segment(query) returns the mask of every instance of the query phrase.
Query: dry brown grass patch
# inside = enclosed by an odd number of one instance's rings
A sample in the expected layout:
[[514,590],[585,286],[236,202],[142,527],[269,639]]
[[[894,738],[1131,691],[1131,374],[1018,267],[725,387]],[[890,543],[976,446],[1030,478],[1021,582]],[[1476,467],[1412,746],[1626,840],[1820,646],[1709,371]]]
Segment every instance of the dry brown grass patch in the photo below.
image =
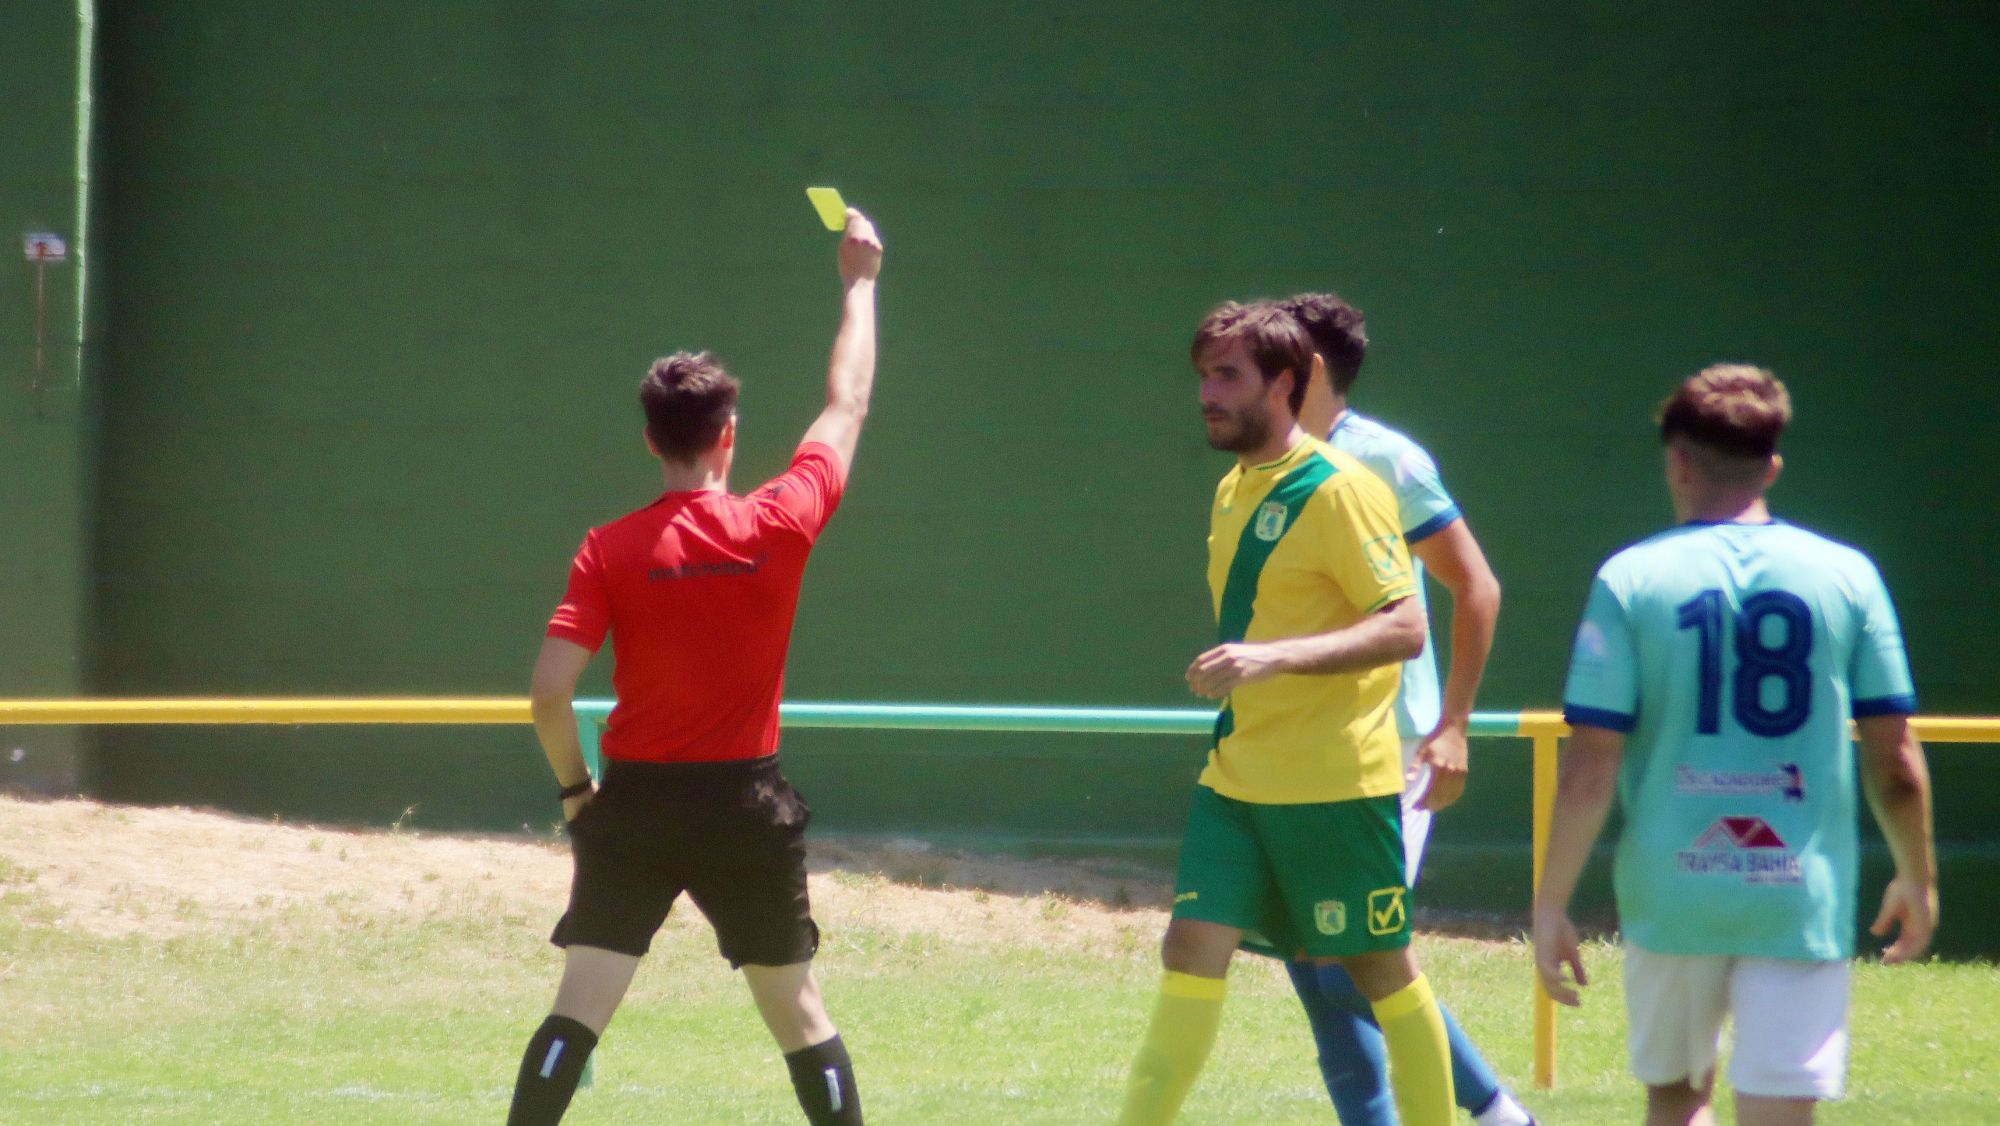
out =
[[[557,840],[294,825],[199,810],[108,805],[93,801],[0,799],[0,892],[37,907],[23,917],[92,934],[164,937],[268,927],[276,930],[346,924],[362,917],[388,921],[467,914],[519,916],[538,929],[552,923],[567,896],[568,848]],[[814,843],[811,883],[816,913],[829,933],[848,926],[915,935],[946,944],[1072,944],[1129,949],[1158,938],[1166,885],[1105,866],[984,857],[934,851],[915,841],[836,841]]]

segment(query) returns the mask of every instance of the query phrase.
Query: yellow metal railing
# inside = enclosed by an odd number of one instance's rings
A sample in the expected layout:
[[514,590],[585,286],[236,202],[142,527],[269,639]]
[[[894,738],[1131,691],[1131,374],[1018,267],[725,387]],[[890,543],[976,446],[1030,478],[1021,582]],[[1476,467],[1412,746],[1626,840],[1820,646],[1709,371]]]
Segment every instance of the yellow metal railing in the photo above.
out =
[[[514,697],[467,698],[237,698],[113,699],[0,699],[0,725],[270,724],[275,725],[362,724],[512,725],[531,722],[528,700]],[[1210,731],[1215,713],[1206,709],[1162,709],[812,703],[785,703],[781,709],[786,726],[873,729],[1102,733],[1195,734]],[[1469,733],[1476,736],[1527,738],[1533,745],[1532,825],[1533,883],[1539,889],[1556,794],[1561,740],[1570,733],[1559,712],[1476,713]],[[1535,1085],[1546,1090],[1556,1082],[1556,1006],[1533,974],[1533,1060]],[[2000,717],[1918,717],[1913,724],[1918,737],[1927,742],[2000,743]],[[595,752],[597,726],[610,711],[610,701],[578,700],[576,707],[587,751]]]

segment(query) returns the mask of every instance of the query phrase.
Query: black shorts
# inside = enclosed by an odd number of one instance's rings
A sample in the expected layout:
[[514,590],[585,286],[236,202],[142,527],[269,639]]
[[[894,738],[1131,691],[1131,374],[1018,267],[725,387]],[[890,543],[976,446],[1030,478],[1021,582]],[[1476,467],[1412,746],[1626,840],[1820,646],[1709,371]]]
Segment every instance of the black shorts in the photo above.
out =
[[818,947],[818,930],[811,917],[806,880],[804,834],[811,810],[780,772],[775,755],[755,760],[712,763],[653,763],[609,760],[601,789],[569,826],[575,869],[568,907],[550,938],[556,946],[582,945],[642,956],[680,894],[685,890],[715,929],[721,954],[733,965],[788,965],[810,960]]

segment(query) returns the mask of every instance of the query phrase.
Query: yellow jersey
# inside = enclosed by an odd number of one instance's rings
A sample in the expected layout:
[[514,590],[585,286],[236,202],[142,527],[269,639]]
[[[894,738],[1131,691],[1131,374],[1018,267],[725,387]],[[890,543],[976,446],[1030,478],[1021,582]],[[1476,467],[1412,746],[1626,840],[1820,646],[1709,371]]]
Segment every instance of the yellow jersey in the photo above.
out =
[[[1222,642],[1274,640],[1321,634],[1349,626],[1418,589],[1392,491],[1359,461],[1309,437],[1272,463],[1231,469],[1218,486],[1211,517],[1208,576]],[[1399,686],[1400,662],[1390,661],[1370,670],[1326,675],[1283,675],[1240,687],[1225,701],[1201,783],[1229,798],[1260,804],[1323,803],[1400,793],[1403,787],[1400,739],[1393,707]]]

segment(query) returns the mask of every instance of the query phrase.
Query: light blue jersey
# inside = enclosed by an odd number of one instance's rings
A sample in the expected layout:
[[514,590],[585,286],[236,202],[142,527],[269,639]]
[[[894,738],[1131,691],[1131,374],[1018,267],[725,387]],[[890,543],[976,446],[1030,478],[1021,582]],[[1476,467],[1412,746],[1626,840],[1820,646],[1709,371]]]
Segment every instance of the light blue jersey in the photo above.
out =
[[1898,621],[1878,571],[1863,553],[1783,522],[1753,525],[1693,523],[1654,536],[1611,557],[1597,574],[1576,639],[1564,696],[1566,721],[1628,733],[1618,791],[1625,824],[1617,849],[1614,880],[1622,928],[1629,941],[1656,953],[1831,960],[1851,957],[1858,881],[1856,764],[1847,724],[1849,717],[1915,713],[1916,701]]
[[[1390,486],[1396,497],[1405,541],[1412,547],[1461,518],[1460,510],[1443,486],[1437,466],[1429,454],[1409,437],[1379,422],[1347,410],[1336,421],[1327,438],[1328,444],[1356,458]],[[1396,710],[1399,733],[1405,741],[1430,735],[1441,715],[1440,685],[1430,633],[1422,564],[1412,557],[1417,579],[1417,600],[1425,611],[1426,632],[1423,650],[1404,665]]]

